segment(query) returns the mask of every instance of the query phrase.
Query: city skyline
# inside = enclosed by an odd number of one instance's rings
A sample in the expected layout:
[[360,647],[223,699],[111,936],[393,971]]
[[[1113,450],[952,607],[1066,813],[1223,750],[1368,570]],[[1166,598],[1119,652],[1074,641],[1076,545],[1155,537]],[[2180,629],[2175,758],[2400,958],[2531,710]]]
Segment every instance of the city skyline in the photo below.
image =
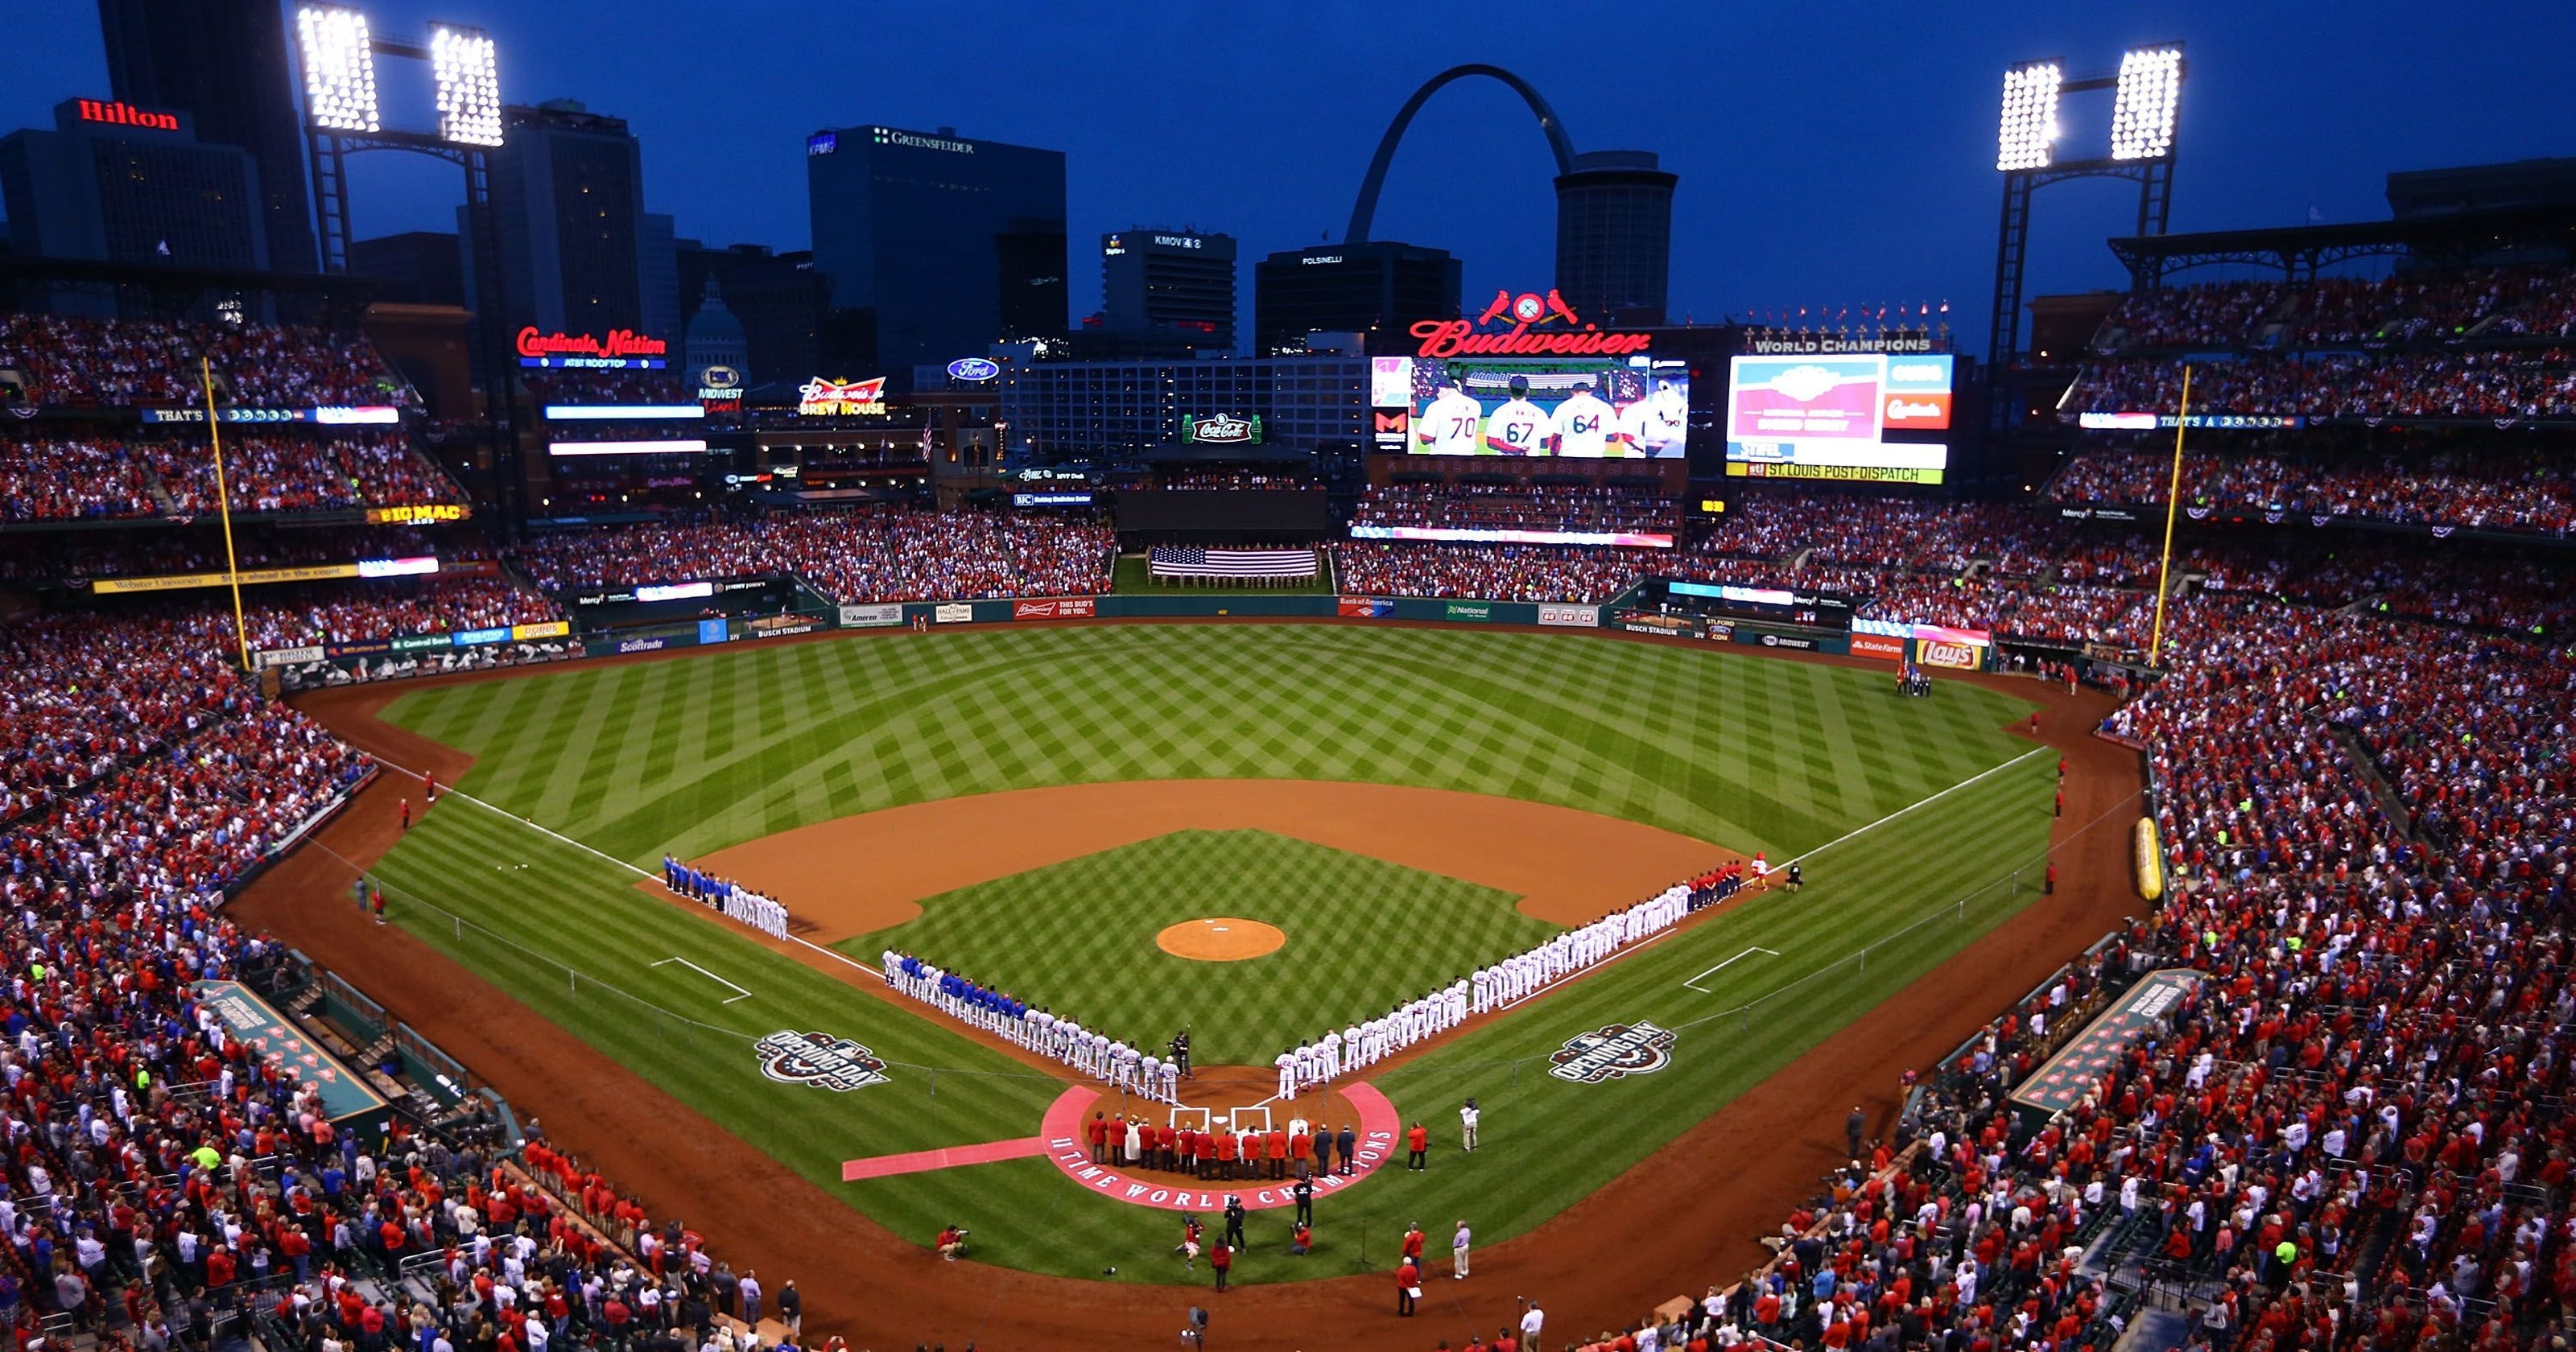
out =
[[[2126,46],[2181,39],[2190,53],[2172,228],[2178,231],[2384,217],[2386,172],[2565,153],[2576,101],[2549,66],[2576,24],[2566,7],[2521,2],[2482,9],[2483,25],[2432,25],[2403,5],[2132,5],[2074,15],[2032,3],[1991,6],[1972,29],[1886,6],[1878,19],[1634,6],[1626,30],[1600,35],[1603,60],[1570,64],[1564,12],[1549,6],[1491,3],[1476,20],[1348,5],[1132,8],[1114,21],[1041,9],[989,24],[929,6],[789,7],[710,20],[696,7],[639,2],[606,29],[592,12],[467,0],[390,0],[366,7],[381,32],[420,34],[431,17],[484,26],[499,40],[504,97],[516,104],[567,96],[632,122],[644,152],[649,210],[672,214],[681,238],[808,248],[803,138],[818,128],[872,123],[1057,149],[1067,155],[1071,323],[1097,306],[1098,257],[1078,242],[1146,221],[1234,234],[1247,257],[1337,239],[1377,136],[1411,89],[1450,65],[1484,60],[1519,72],[1554,104],[1579,150],[1648,149],[1677,174],[1669,309],[1675,319],[1947,301],[1962,349],[1976,351],[1992,269],[1994,111],[2004,66],[2031,57],[2062,56],[2072,71],[2108,70]],[[1515,95],[1472,81],[1441,92],[1417,118],[1389,178],[1374,237],[1445,249],[1465,260],[1467,296],[1546,283],[1552,275],[1555,213],[1547,145]],[[54,101],[108,90],[97,12],[91,0],[45,0],[0,60],[0,128],[43,124]],[[2102,239],[2129,232],[2132,198],[2116,185],[2077,185],[2050,193],[2039,206],[2030,295],[2121,285]],[[378,156],[356,162],[353,224],[358,238],[453,227],[453,170]],[[1657,65],[1640,79],[1614,49],[1627,32]],[[388,85],[388,114],[418,118],[426,101]]]

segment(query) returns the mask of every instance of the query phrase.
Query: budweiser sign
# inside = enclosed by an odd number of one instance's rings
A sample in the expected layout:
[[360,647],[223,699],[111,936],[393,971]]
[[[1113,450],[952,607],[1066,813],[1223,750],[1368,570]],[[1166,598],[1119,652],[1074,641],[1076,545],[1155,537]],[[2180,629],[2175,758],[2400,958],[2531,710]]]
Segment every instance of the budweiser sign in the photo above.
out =
[[667,353],[667,343],[624,329],[612,329],[604,339],[591,335],[570,335],[560,332],[546,334],[529,325],[518,332],[515,348],[521,357],[580,356],[601,357],[661,356]]
[[[1420,340],[1419,357],[1596,355],[1623,356],[1644,351],[1652,342],[1648,334],[1608,332],[1582,320],[1554,288],[1545,293],[1513,294],[1503,289],[1476,319],[1427,319],[1414,322],[1409,331]],[[1487,326],[1506,322],[1510,327],[1496,332]]]
[[845,381],[816,377],[801,386],[798,413],[803,416],[849,416],[883,413],[887,410],[882,393],[886,378],[881,376],[862,381]]

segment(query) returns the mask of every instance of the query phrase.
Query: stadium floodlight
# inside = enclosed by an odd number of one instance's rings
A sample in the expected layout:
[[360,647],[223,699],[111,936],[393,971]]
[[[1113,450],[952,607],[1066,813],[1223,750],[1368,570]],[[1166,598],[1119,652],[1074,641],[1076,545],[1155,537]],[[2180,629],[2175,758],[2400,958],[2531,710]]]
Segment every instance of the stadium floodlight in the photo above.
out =
[[335,132],[373,133],[381,130],[372,47],[366,16],[356,10],[334,5],[309,4],[299,7],[297,21],[306,90],[308,119],[314,128]]
[[1999,135],[1997,169],[2006,172],[2045,168],[2051,163],[2058,130],[2056,119],[2060,92],[2064,81],[2062,66],[2056,61],[2039,61],[2013,66],[2005,75]]
[[484,30],[435,22],[430,26],[430,48],[435,78],[440,138],[450,143],[494,147],[504,144],[495,42]]
[[2182,71],[2182,53],[2179,44],[2129,50],[2124,54],[2118,78],[2111,133],[2112,159],[2121,161],[2150,160],[2166,157],[2172,152]]

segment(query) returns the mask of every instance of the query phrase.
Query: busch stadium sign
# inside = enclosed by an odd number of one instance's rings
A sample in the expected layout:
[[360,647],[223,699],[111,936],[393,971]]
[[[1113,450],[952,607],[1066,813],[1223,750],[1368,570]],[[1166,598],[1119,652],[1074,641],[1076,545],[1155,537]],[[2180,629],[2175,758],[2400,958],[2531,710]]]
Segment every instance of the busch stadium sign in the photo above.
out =
[[1657,1071],[1668,1065],[1675,1034],[1646,1021],[1627,1025],[1614,1024],[1569,1039],[1551,1057],[1550,1076],[1578,1084],[1593,1084]]

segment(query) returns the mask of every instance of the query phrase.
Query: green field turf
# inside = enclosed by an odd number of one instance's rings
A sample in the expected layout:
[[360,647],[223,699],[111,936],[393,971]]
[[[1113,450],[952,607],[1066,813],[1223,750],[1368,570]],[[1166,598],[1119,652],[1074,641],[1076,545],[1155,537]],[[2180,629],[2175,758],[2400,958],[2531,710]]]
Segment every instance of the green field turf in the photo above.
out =
[[[1472,1092],[1487,1106],[1487,1150],[1379,1179],[1331,1202],[1311,1261],[1270,1260],[1280,1222],[1259,1217],[1240,1281],[1336,1275],[1382,1259],[1406,1220],[1468,1215],[1488,1241],[1508,1237],[1560,1211],[2033,899],[2049,826],[2050,759],[1998,730],[2027,712],[2021,701],[1945,682],[1933,700],[1898,700],[1878,673],[1699,649],[1537,633],[1251,625],[995,629],[750,648],[645,664],[582,667],[405,694],[388,716],[481,758],[460,789],[641,868],[840,814],[1011,787],[1137,777],[1337,777],[1501,793],[1631,818],[1782,860],[1869,827],[1812,857],[1803,895],[1772,894],[1663,942],[1382,1077],[1398,1109],[1453,1141],[1457,1100]],[[471,803],[442,801],[382,864],[396,921],[721,1124],[917,1243],[952,1218],[975,1228],[980,1258],[1058,1274],[1171,1281],[1169,1216],[1093,1197],[1033,1160],[841,1185],[841,1160],[1027,1135],[1062,1085],[955,1035],[933,1017],[877,999],[637,889],[634,870]],[[790,1027],[853,1037],[893,1063],[891,1083],[843,1095],[766,1081],[748,1044]],[[1650,1077],[1583,1087],[1548,1078],[1545,1057],[1578,1032],[1643,1018],[1679,1030],[1671,1067]],[[1365,1013],[1425,983],[1374,968],[1356,944],[1310,978]],[[1694,990],[1683,981],[1756,945],[1780,951],[1735,962]],[[1129,962],[1101,975],[1104,1000],[1140,978]],[[733,987],[664,960],[684,956]],[[1858,965],[1848,955],[1899,930]]]
[[[1515,911],[1516,897],[1498,890],[1259,831],[1192,831],[1176,833],[924,899],[921,918],[836,945],[855,957],[875,963],[887,947],[921,955],[1089,1026],[1143,1039],[1148,1051],[1186,1025],[1199,1063],[1266,1065],[1281,1050],[1363,1013],[1354,996],[1379,990],[1414,996],[1545,938],[1555,927]],[[1220,964],[1181,958],[1156,949],[1156,935],[1167,926],[1209,916],[1238,916],[1273,924],[1288,936],[1281,948],[1260,957]]]
[[1151,573],[1148,556],[1122,556],[1118,559],[1113,576],[1113,591],[1120,594],[1172,594],[1221,595],[1227,592],[1244,592],[1291,595],[1326,595],[1335,591],[1328,572],[1315,580],[1256,585],[1229,585],[1221,587],[1156,579]]

